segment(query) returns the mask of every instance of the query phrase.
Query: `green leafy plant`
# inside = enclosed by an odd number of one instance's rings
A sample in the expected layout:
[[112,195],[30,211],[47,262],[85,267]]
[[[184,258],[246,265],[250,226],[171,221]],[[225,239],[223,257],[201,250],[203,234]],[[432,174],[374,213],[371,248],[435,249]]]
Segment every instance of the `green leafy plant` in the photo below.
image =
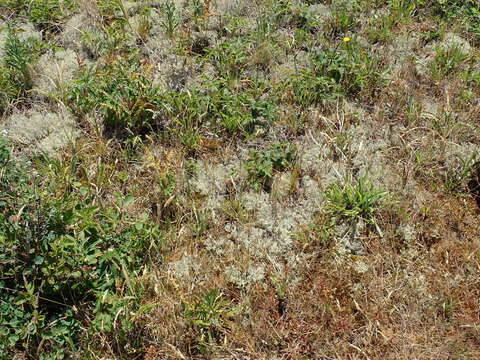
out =
[[0,114],[6,113],[9,107],[18,94],[18,90],[10,80],[10,77],[7,70],[4,65],[0,65],[0,87],[2,90],[0,93]]
[[480,39],[480,4],[475,0],[416,0],[417,10],[424,16],[436,16],[448,22],[458,24],[465,31],[474,36],[477,40]]
[[30,64],[33,59],[33,53],[31,45],[26,41],[20,40],[15,31],[10,28],[8,31],[7,37],[5,43],[5,55],[4,60],[5,66],[9,72],[11,82],[21,91],[25,91],[30,89],[32,85],[31,64]]
[[83,116],[91,112],[98,112],[102,117],[107,131],[116,132],[124,135],[144,133],[154,128],[153,115],[153,110],[158,107],[160,98],[158,90],[147,77],[148,69],[143,68],[136,57],[122,58],[112,62],[82,69],[66,94],[66,101],[75,113]]
[[249,218],[250,218],[251,214],[240,201],[234,200],[227,200],[221,204],[221,209],[229,218],[242,223],[246,223]]
[[27,96],[28,92],[32,87],[32,65],[38,57],[40,44],[32,39],[23,40],[19,38],[16,32],[12,27],[7,28],[7,34],[4,45],[4,56],[0,65],[0,83],[2,90],[0,97],[0,113],[5,112],[10,103],[14,101],[20,102],[21,99]]
[[55,26],[60,19],[76,8],[75,0],[36,0],[32,1],[28,8],[28,13],[29,17],[34,24],[42,28],[51,29]]
[[326,24],[326,31],[331,37],[336,38],[345,36],[348,33],[354,31],[358,24],[359,24],[358,19],[359,4],[355,1],[351,1],[348,5],[344,4],[340,4],[337,6],[333,7],[331,14]]
[[267,191],[270,191],[272,185],[274,173],[278,171],[283,171],[292,166],[296,157],[296,147],[290,144],[280,143],[271,146],[266,151],[252,151],[249,158],[246,163],[246,168],[248,175],[248,180],[252,187],[256,189],[262,188]]
[[20,15],[27,16],[34,25],[38,28],[49,31],[50,30],[58,30],[58,22],[77,8],[77,0],[0,0],[0,10],[4,9],[15,12]]
[[324,50],[317,53],[312,57],[309,68],[297,74],[293,75],[287,82],[287,86],[291,89],[296,102],[303,105],[320,104],[334,100],[347,95],[352,95],[360,93],[367,95],[375,91],[382,83],[382,68],[376,58],[364,52],[360,51],[353,46],[349,44],[351,40],[347,37],[333,49]]
[[190,150],[196,150],[200,140],[200,135],[199,131],[208,112],[208,98],[201,92],[196,89],[192,89],[180,92],[174,91],[169,91],[162,94],[162,100],[161,105],[158,109],[154,111],[154,121],[161,124],[166,130],[164,139],[172,144],[178,142],[185,146]]
[[[228,133],[233,134],[237,132],[244,133],[252,133],[255,125],[260,119],[264,115],[263,119],[269,120],[273,115],[272,103],[264,100],[256,100],[254,99],[246,93],[236,94],[227,90],[222,93],[216,93],[210,104],[214,112],[219,115],[220,124]],[[220,95],[219,98],[215,96]]]
[[176,6],[174,2],[170,0],[166,0],[163,6],[163,18],[161,24],[166,34],[171,38],[173,37],[176,30],[180,23],[179,17],[177,13]]
[[123,5],[122,0],[99,0],[101,1],[96,1],[96,5],[101,16],[106,23],[113,21],[117,16],[116,15],[120,13],[124,14],[122,9]]
[[127,215],[121,210],[135,199],[130,196],[119,196],[115,207],[101,207],[93,194],[70,174],[56,182],[52,172],[63,174],[68,170],[60,160],[40,159],[45,165],[36,166],[37,176],[31,174],[32,164],[12,158],[10,147],[4,139],[0,138],[0,233],[0,307],[1,311],[0,322],[0,358],[11,358],[15,352],[21,351],[41,359],[55,359],[62,358],[75,351],[82,335],[93,339],[98,331],[107,336],[114,334],[116,341],[122,342],[134,327],[131,316],[139,309],[141,290],[133,280],[148,260],[148,251],[160,235],[158,228],[148,223],[145,218],[134,218]]
[[185,303],[183,314],[193,328],[197,335],[196,343],[198,343],[197,348],[203,352],[207,351],[209,346],[215,345],[221,341],[224,332],[226,328],[226,323],[233,314],[230,302],[223,299],[223,295],[218,289],[213,289],[203,295],[198,297],[193,303]]
[[461,123],[459,122],[458,115],[449,111],[444,111],[438,115],[434,114],[426,113],[422,116],[426,121],[436,135],[442,139],[446,140],[452,137],[461,127]]
[[417,1],[405,0],[390,0],[390,9],[393,17],[396,23],[404,22],[408,22],[415,14],[417,5]]
[[214,131],[220,135],[254,136],[256,129],[265,127],[275,119],[275,99],[268,96],[262,95],[263,90],[262,85],[255,86],[251,88],[238,90],[229,88],[226,79],[205,79],[199,88],[195,87],[181,91],[166,91],[159,96],[153,111],[153,121],[157,127],[163,130],[164,139],[169,142],[182,143],[188,150],[195,151],[198,147],[202,132],[207,131]]
[[395,19],[393,14],[389,13],[382,16],[374,17],[371,21],[367,29],[367,35],[369,40],[373,43],[384,43],[388,42],[392,38],[394,34],[392,30],[395,25]]
[[82,32],[81,38],[84,49],[92,59],[97,60],[101,58],[112,59],[117,59],[123,56],[134,56],[138,51],[127,44],[128,42],[133,40],[132,35],[126,29],[126,25],[127,23],[123,17],[99,28],[89,29]]
[[323,104],[327,102],[332,101],[342,95],[340,89],[333,79],[325,76],[318,76],[315,71],[311,69],[308,69],[293,76],[289,79],[288,84],[292,91],[292,93],[296,102],[303,105],[319,104]]
[[248,62],[248,53],[249,43],[240,37],[233,37],[220,44],[220,45],[212,49],[207,49],[207,57],[215,66],[221,77],[225,79],[233,79],[238,78],[244,69]]
[[304,226],[299,229],[301,230],[294,234],[294,238],[305,247],[311,245],[327,247],[335,237],[335,218],[324,212],[319,212],[314,218],[313,222]]
[[169,91],[161,93],[149,80],[148,68],[143,68],[135,55],[102,65],[82,69],[65,96],[65,101],[80,118],[94,111],[101,115],[107,130],[128,136],[142,134],[156,129],[168,131],[189,148],[194,150],[199,140],[199,128],[206,125],[219,128],[228,133],[252,134],[256,125],[270,122],[275,118],[274,103],[273,99],[263,95],[263,85],[259,84],[243,91],[230,88],[228,82],[222,78],[216,80],[208,79],[204,81],[202,89],[191,88],[185,91]]
[[342,184],[335,184],[328,188],[325,195],[328,202],[327,209],[331,214],[349,219],[361,219],[369,223],[374,223],[375,219],[375,213],[380,205],[380,201],[384,198],[387,193],[374,187],[365,176],[361,176],[356,183],[352,183],[349,179]]
[[252,82],[252,86],[246,89],[236,89],[231,87],[227,79],[219,78],[221,79],[208,80],[204,83],[208,109],[208,114],[207,118],[211,125],[218,126],[229,134],[255,135],[255,126],[264,127],[270,123],[276,118],[275,105],[275,98],[264,91],[266,85],[261,83],[259,84]]
[[196,21],[202,16],[204,15],[205,11],[206,11],[204,2],[201,0],[194,0],[189,3],[191,7],[191,10],[192,14]]
[[287,14],[287,21],[289,25],[308,32],[314,32],[319,29],[320,23],[317,19],[315,15],[310,11],[309,11],[308,7],[303,4],[298,5],[290,3],[290,8]]
[[420,9],[425,10],[437,15],[440,15],[446,18],[454,18],[463,13],[468,12],[473,10],[471,9],[478,9],[478,3],[474,0],[435,0],[431,1],[425,0],[417,0],[417,5]]

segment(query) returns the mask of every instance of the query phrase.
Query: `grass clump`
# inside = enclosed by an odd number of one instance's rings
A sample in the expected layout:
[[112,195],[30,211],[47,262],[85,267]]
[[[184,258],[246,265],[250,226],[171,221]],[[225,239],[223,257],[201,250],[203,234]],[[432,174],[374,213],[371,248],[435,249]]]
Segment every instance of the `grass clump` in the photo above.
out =
[[153,119],[156,128],[163,131],[161,136],[167,143],[178,142],[185,146],[187,150],[195,151],[198,147],[202,134],[214,132],[218,136],[239,136],[240,138],[254,136],[259,131],[273,122],[276,116],[275,109],[275,100],[267,96],[261,97],[262,86],[243,89],[230,88],[223,78],[214,80],[206,80],[201,88],[194,87],[180,91],[167,91],[160,94],[154,106]]
[[290,144],[280,143],[271,146],[265,151],[254,151],[250,153],[250,156],[246,163],[246,167],[248,175],[248,180],[252,187],[257,190],[262,189],[269,192],[271,189],[275,172],[283,171],[292,166],[296,158],[296,147]]
[[188,89],[162,90],[150,81],[150,68],[142,64],[138,58],[133,56],[125,58],[121,57],[108,63],[96,66],[83,68],[76,79],[64,95],[65,101],[76,114],[81,118],[93,113],[100,115],[107,134],[114,134],[123,138],[138,135],[144,135],[153,131],[160,131],[168,136],[172,135],[190,149],[195,149],[202,129],[214,129],[220,133],[247,135],[253,133],[257,125],[261,126],[275,119],[274,100],[263,94],[263,84],[256,84],[246,89],[231,87],[226,79],[206,79],[200,87],[193,87]]
[[459,26],[463,31],[472,36],[478,41],[480,38],[480,4],[475,0],[436,0],[432,1],[422,0],[417,0],[417,8],[420,14],[422,14],[424,18],[433,17],[440,19],[440,21]]
[[247,65],[249,58],[249,43],[242,38],[238,37],[232,37],[234,38],[228,39],[216,47],[207,50],[207,54],[208,58],[218,71],[220,77],[231,81],[238,78]]
[[440,81],[444,79],[449,76],[455,75],[463,64],[468,60],[469,56],[463,52],[462,48],[458,44],[447,48],[437,47],[435,50],[435,58],[431,61],[429,65],[432,78],[436,81]]
[[49,29],[53,30],[57,27],[60,20],[77,7],[76,0],[36,0],[29,3],[28,12],[28,16],[35,25],[42,29]]
[[348,180],[341,184],[334,184],[328,189],[325,195],[328,202],[328,210],[331,214],[352,220],[361,219],[369,223],[375,223],[375,214],[379,207],[381,201],[387,193],[374,187],[374,185],[363,175],[355,184]]
[[318,76],[314,70],[308,69],[294,76],[289,80],[289,84],[296,102],[303,105],[320,104],[335,100],[340,96],[340,90],[334,80],[325,76]]
[[33,57],[33,53],[31,45],[26,41],[20,40],[13,30],[9,29],[5,45],[5,52],[4,63],[10,76],[10,81],[20,90],[26,91],[32,86],[30,63]]
[[328,35],[332,38],[344,37],[349,33],[353,32],[359,24],[359,16],[360,4],[356,1],[351,1],[347,2],[340,2],[340,4],[333,6],[331,14],[327,21],[325,30]]
[[393,29],[395,25],[395,19],[393,13],[390,13],[379,16],[372,19],[368,27],[367,32],[368,40],[374,43],[386,43],[391,40],[394,35]]
[[474,173],[479,161],[480,157],[478,153],[475,153],[465,157],[457,157],[456,161],[454,166],[446,172],[445,181],[445,186],[448,191],[459,193],[464,193],[468,190],[467,188],[468,182],[471,178]]
[[[41,359],[58,359],[73,354],[81,345],[82,339],[87,339],[92,345],[107,341],[113,341],[125,345],[127,336],[135,327],[132,316],[140,311],[140,297],[143,288],[133,280],[148,261],[149,250],[161,236],[159,230],[142,218],[129,217],[123,210],[134,198],[121,196],[114,206],[102,206],[96,196],[69,174],[68,166],[60,161],[40,159],[49,166],[39,166],[35,177],[29,170],[33,165],[15,159],[5,139],[0,139],[0,191],[2,195],[0,201],[0,308],[1,312],[0,323],[0,359],[11,358],[19,350]],[[63,182],[51,181],[55,177],[50,172],[64,173]],[[128,336],[129,341],[134,341],[134,337]]]

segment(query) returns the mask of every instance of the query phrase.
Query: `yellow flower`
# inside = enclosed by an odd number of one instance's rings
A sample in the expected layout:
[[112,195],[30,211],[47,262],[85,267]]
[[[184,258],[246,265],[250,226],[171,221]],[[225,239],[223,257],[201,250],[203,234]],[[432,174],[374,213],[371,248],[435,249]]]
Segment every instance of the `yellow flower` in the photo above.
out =
[[343,40],[343,42],[349,42],[351,39],[348,37],[344,37]]

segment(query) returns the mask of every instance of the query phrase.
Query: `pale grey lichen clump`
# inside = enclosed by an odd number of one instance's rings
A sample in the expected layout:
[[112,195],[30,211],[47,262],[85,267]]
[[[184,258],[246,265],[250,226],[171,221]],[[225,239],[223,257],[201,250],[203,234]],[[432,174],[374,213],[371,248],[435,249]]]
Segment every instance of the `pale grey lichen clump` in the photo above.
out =
[[448,33],[445,33],[443,41],[439,44],[442,49],[447,50],[448,50],[456,46],[463,55],[468,55],[472,52],[472,48],[469,42],[465,39],[456,34],[451,32],[446,32]]
[[240,166],[240,159],[232,159],[228,164],[219,164],[209,163],[201,160],[196,163],[196,175],[189,181],[194,191],[209,198],[222,198],[226,191],[226,184],[229,179],[236,174]]
[[[365,175],[381,190],[396,190],[400,185],[400,176],[386,154],[390,144],[387,140],[390,135],[387,130],[379,133],[365,117],[363,125],[352,126],[345,131],[354,140],[350,145],[348,166],[346,161],[335,161],[331,156],[331,145],[323,134],[309,133],[296,141],[298,153],[298,163],[301,175],[296,180],[294,197],[289,194],[292,181],[293,171],[276,174],[271,194],[264,191],[245,191],[236,194],[235,199],[253,216],[244,222],[231,220],[224,224],[220,219],[217,225],[223,226],[223,234],[218,236],[210,235],[204,240],[206,248],[218,257],[230,258],[242,254],[242,260],[229,266],[225,271],[225,278],[240,287],[247,287],[262,278],[264,266],[272,266],[280,272],[287,268],[294,272],[306,264],[306,255],[299,251],[294,237],[306,226],[312,223],[315,214],[325,206],[324,192],[330,185],[344,182],[349,176],[353,179]],[[225,164],[209,164],[204,160],[197,165],[197,174],[191,182],[193,189],[204,197],[203,205],[214,213],[218,212],[225,197],[225,184],[233,177],[234,181],[242,182],[241,159],[235,156],[235,160],[226,160]],[[340,224],[336,226],[335,237],[336,262],[344,263],[351,254],[361,254],[363,250],[361,236],[367,225],[359,220],[356,224]],[[365,264],[353,264],[357,272],[363,273],[369,270]]]
[[61,43],[64,47],[72,49],[77,50],[81,49],[81,37],[84,32],[93,28],[93,25],[91,24],[92,18],[88,19],[87,17],[82,14],[72,16],[65,24],[64,27],[64,31],[60,34],[59,39]]
[[188,279],[191,281],[196,281],[195,277],[198,272],[200,265],[197,260],[193,256],[187,255],[183,255],[181,258],[168,264],[168,271],[178,278],[184,280]]
[[409,33],[400,35],[385,49],[389,59],[392,59],[390,70],[387,74],[388,77],[393,80],[401,76],[399,73],[404,65],[411,59],[412,55],[416,53],[417,49],[421,47],[421,38],[420,34],[416,33],[409,32]]
[[[227,181],[236,182],[238,187],[245,182],[241,159],[236,155],[231,159],[226,159],[224,164],[209,164],[205,161],[200,161],[197,165],[197,173],[189,183],[193,190],[204,197],[203,207],[213,213],[213,222],[222,228],[222,235],[208,235],[204,241],[206,248],[215,256],[238,259],[241,253],[242,259],[225,269],[225,278],[241,287],[246,287],[263,278],[264,266],[271,266],[279,271],[287,267],[292,271],[305,265],[305,255],[297,251],[294,236],[305,226],[311,223],[314,215],[321,207],[324,201],[319,183],[308,175],[296,179],[296,196],[289,196],[293,173],[289,171],[276,175],[272,192],[248,190],[236,193],[235,198],[243,207],[247,213],[255,215],[243,221],[230,219],[226,223],[224,218],[214,216],[221,212],[221,206],[227,199],[225,194]],[[316,149],[312,143],[308,142],[299,149],[299,153],[306,154]],[[310,154],[310,166],[315,162],[321,163],[322,159]],[[319,153],[326,153],[324,148]],[[309,156],[304,156],[306,161]],[[299,161],[304,161],[302,156]]]
[[358,177],[366,176],[377,188],[380,187],[386,190],[399,189],[401,181],[399,175],[389,159],[385,155],[389,147],[389,143],[386,139],[392,138],[388,129],[382,129],[381,133],[378,130],[370,128],[366,125],[359,125],[351,129],[352,136],[355,140],[352,144],[352,152],[355,154],[352,160],[352,164],[357,172]]
[[338,263],[345,263],[350,255],[359,255],[363,254],[364,248],[363,244],[360,238],[360,236],[365,228],[365,224],[363,220],[360,219],[352,223],[340,223],[335,226],[335,251],[336,255],[334,261]]
[[403,239],[407,244],[410,244],[414,242],[416,238],[416,232],[414,226],[410,224],[402,224],[397,228],[397,232]]
[[40,57],[35,68],[34,86],[33,91],[42,96],[49,96],[56,92],[60,93],[65,90],[73,78],[74,74],[78,67],[78,61],[77,54],[70,49],[53,52],[49,52]]
[[212,10],[217,14],[220,15],[230,14],[234,15],[236,14],[241,15],[245,15],[248,11],[252,12],[254,10],[252,6],[251,2],[244,0],[217,0],[212,2],[213,8]]
[[17,111],[7,118],[4,124],[0,124],[0,129],[3,128],[10,139],[22,145],[24,150],[41,151],[51,153],[60,148],[72,142],[78,135],[78,131],[75,125],[75,120],[71,114],[65,109],[61,109],[57,112],[53,112],[45,108],[38,107],[23,111]]
[[262,264],[255,265],[250,265],[243,269],[239,265],[238,267],[233,265],[226,268],[224,272],[226,280],[240,288],[248,288],[252,284],[265,279],[266,273],[265,266]]
[[[60,106],[53,108],[39,104],[26,110],[14,109],[13,113],[0,121],[0,129],[5,136],[21,145],[24,151],[40,151],[51,153],[73,141],[78,135],[75,120],[68,110]],[[36,65],[31,69],[33,82],[32,94],[44,98],[49,96],[67,86],[77,66],[76,53],[71,50],[60,50],[56,52],[51,51],[41,56]],[[13,25],[13,30],[20,41],[33,40],[41,41],[42,37],[41,33],[35,29],[32,23],[26,22]],[[5,43],[8,29],[6,23],[1,23],[0,28],[0,59],[3,60]]]
[[445,145],[444,153],[445,151],[445,165],[447,169],[454,169],[460,165],[459,162],[463,161],[467,161],[469,159],[478,160],[480,153],[480,145],[473,143],[469,142],[461,143],[461,144],[450,142]]
[[329,7],[327,5],[321,4],[313,4],[308,7],[308,11],[320,22],[327,20],[331,15],[331,11]]
[[[291,269],[302,264],[303,255],[296,253],[293,247],[292,235],[299,230],[301,225],[308,224],[319,205],[318,189],[314,189],[316,184],[312,179],[305,179],[304,185],[306,194],[295,201],[289,200],[282,204],[270,194],[262,191],[247,191],[237,195],[237,199],[247,212],[254,213],[254,217],[243,222],[232,220],[225,222],[222,218],[215,215],[221,212],[221,207],[226,199],[226,182],[231,181],[240,181],[238,177],[242,172],[240,159],[235,156],[233,159],[227,159],[225,164],[210,164],[205,161],[198,161],[196,175],[190,180],[190,185],[193,191],[204,197],[203,204],[204,209],[213,212],[213,222],[218,221],[216,225],[223,227],[224,235],[208,235],[204,241],[206,248],[215,256],[236,259],[234,264],[224,269],[224,274],[227,281],[233,283],[239,287],[248,287],[254,283],[263,280],[266,271],[264,265],[269,264],[277,268],[283,268],[285,261]],[[181,278],[186,271],[185,259],[171,264],[170,268]]]
[[367,273],[370,269],[368,265],[364,261],[357,259],[353,262],[353,267],[356,272],[360,274],[362,274]]
[[321,190],[327,189],[327,187],[344,179],[347,173],[347,168],[345,164],[341,162],[337,162],[332,159],[330,155],[331,151],[330,146],[322,135],[315,135],[311,134],[310,138],[305,139],[297,144],[300,150],[300,165],[303,173],[314,175],[317,180],[310,177],[304,177],[302,181],[309,186],[305,187],[309,190],[309,196],[313,196],[312,189],[312,182],[318,182],[318,186],[321,186]]
[[[279,63],[273,66],[271,77],[277,81],[287,80],[289,77],[298,72],[307,69],[310,58],[307,52],[302,50],[297,52],[289,54],[285,56],[280,58]],[[279,38],[284,38],[286,42],[291,40],[295,34],[290,33],[282,29],[283,33],[278,34]]]

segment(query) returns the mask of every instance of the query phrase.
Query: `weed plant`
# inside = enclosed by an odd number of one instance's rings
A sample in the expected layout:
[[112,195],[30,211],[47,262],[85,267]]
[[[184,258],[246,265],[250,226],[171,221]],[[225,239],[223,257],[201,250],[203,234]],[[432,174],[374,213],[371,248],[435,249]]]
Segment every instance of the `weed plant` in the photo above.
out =
[[445,186],[448,191],[459,193],[464,193],[467,189],[468,182],[474,173],[476,167],[478,163],[479,158],[478,154],[475,153],[471,155],[466,157],[458,157],[456,162],[456,166],[448,171],[446,172]]
[[292,89],[294,100],[301,105],[324,104],[345,96],[357,94],[361,92],[365,95],[374,93],[383,83],[383,71],[377,58],[367,53],[363,52],[349,44],[351,40],[346,36],[343,41],[333,49],[329,49],[320,51],[314,55],[308,68],[298,74],[293,75],[286,84]]
[[101,115],[107,132],[127,135],[147,132],[154,127],[152,111],[160,104],[159,90],[148,79],[148,68],[142,67],[137,57],[121,58],[106,64],[82,68],[66,95],[66,102],[71,108],[73,112],[82,116],[95,112]]
[[212,289],[203,295],[198,297],[194,303],[185,303],[183,314],[193,328],[197,336],[196,342],[197,342],[196,348],[201,353],[207,353],[212,346],[221,343],[223,333],[226,331],[226,321],[233,315],[233,311],[229,302],[225,300],[223,294],[216,289]]
[[173,38],[175,31],[180,23],[179,16],[178,16],[176,7],[174,1],[169,0],[164,3],[163,8],[163,18],[161,24],[164,30],[168,37]]
[[77,0],[0,0],[0,11],[6,11],[13,12],[21,16],[26,16],[35,26],[41,30],[54,31],[58,31],[59,27],[58,26],[60,21],[69,14],[76,10],[78,5]]
[[293,165],[296,157],[296,149],[292,144],[279,143],[271,146],[266,150],[261,152],[255,151],[251,152],[249,158],[246,163],[246,167],[248,175],[248,181],[253,188],[258,190],[262,189],[266,191],[270,191],[272,185],[275,172],[284,171]]
[[445,49],[439,46],[435,50],[435,58],[431,61],[429,65],[432,78],[436,81],[440,81],[444,79],[448,76],[454,75],[459,69],[461,65],[465,63],[468,59],[468,55],[465,54],[459,45],[455,45]]

